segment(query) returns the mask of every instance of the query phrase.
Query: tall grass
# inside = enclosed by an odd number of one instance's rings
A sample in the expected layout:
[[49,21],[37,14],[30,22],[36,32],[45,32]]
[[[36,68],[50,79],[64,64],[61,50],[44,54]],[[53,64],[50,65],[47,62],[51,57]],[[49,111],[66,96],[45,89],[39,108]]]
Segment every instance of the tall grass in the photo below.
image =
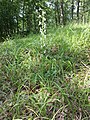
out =
[[0,44],[0,120],[13,120],[18,118],[24,120],[64,120],[62,119],[69,120],[89,120],[90,116],[90,102],[89,98],[90,94],[90,82],[89,84],[90,76],[90,38],[90,26],[86,25],[78,25],[69,25],[63,28],[55,28],[48,30],[47,38],[45,42],[45,46],[41,46],[40,36],[32,35],[21,39],[17,38],[13,40],[9,40],[4,42]]

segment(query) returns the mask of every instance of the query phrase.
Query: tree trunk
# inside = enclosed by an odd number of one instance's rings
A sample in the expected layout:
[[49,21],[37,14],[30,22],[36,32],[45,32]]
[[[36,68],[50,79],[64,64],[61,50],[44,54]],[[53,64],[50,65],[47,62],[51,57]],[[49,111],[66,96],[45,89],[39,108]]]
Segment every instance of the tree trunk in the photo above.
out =
[[73,21],[73,17],[74,5],[74,0],[72,0],[71,12],[71,18]]
[[23,0],[23,19],[22,28],[22,32],[24,32],[25,26],[24,27],[25,21],[24,15],[25,11],[25,0]]
[[62,26],[63,25],[65,25],[65,21],[64,14],[64,4],[63,6],[64,2],[65,1],[61,0],[60,7],[61,19]]
[[57,2],[55,2],[55,19],[56,27],[58,25],[58,21],[57,14]]
[[79,9],[80,5],[79,7],[80,1],[81,0],[78,0],[77,3],[77,18],[79,23]]

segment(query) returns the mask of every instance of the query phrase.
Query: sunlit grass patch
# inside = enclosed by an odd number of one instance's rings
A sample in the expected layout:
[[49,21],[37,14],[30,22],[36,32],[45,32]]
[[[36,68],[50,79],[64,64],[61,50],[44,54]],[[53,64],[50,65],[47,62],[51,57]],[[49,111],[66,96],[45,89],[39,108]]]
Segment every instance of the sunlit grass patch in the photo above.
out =
[[47,33],[47,37],[44,46],[42,46],[39,35],[36,36],[32,35],[21,39],[19,38],[12,40],[5,41],[4,43],[0,43],[0,99],[0,119],[18,119],[16,118],[22,119],[33,120],[38,119],[47,120],[45,119],[52,120],[57,120],[62,118],[68,120],[72,119],[77,119],[81,120],[83,119],[88,120],[90,116],[90,110],[89,112],[90,104],[89,96],[90,92],[90,87],[89,83],[90,79],[90,41],[90,31],[89,26],[85,25],[71,25],[63,28],[57,27],[59,28],[52,28],[51,32]]

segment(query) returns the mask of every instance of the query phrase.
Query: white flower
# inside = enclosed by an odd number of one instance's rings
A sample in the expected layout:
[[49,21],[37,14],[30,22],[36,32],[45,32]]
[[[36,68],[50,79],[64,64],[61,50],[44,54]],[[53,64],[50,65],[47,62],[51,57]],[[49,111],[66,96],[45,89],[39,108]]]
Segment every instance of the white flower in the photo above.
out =
[[39,25],[42,25],[42,23],[43,22],[39,21]]
[[46,49],[44,52],[45,55],[46,51]]
[[39,15],[39,19],[40,18],[43,16]]
[[39,10],[42,10],[40,7]]

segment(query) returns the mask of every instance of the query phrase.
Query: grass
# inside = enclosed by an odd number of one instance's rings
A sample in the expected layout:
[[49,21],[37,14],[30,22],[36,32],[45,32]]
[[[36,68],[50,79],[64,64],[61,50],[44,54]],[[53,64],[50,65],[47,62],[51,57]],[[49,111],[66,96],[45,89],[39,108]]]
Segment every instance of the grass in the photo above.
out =
[[79,25],[75,24],[73,25],[69,25],[63,28],[57,27],[59,28],[50,28],[47,32],[47,38],[44,42],[44,46],[42,43],[39,35],[31,35],[24,38],[15,38],[14,40],[10,40],[0,43],[0,120],[13,120],[17,119],[28,120],[89,120],[90,118],[90,25]]

